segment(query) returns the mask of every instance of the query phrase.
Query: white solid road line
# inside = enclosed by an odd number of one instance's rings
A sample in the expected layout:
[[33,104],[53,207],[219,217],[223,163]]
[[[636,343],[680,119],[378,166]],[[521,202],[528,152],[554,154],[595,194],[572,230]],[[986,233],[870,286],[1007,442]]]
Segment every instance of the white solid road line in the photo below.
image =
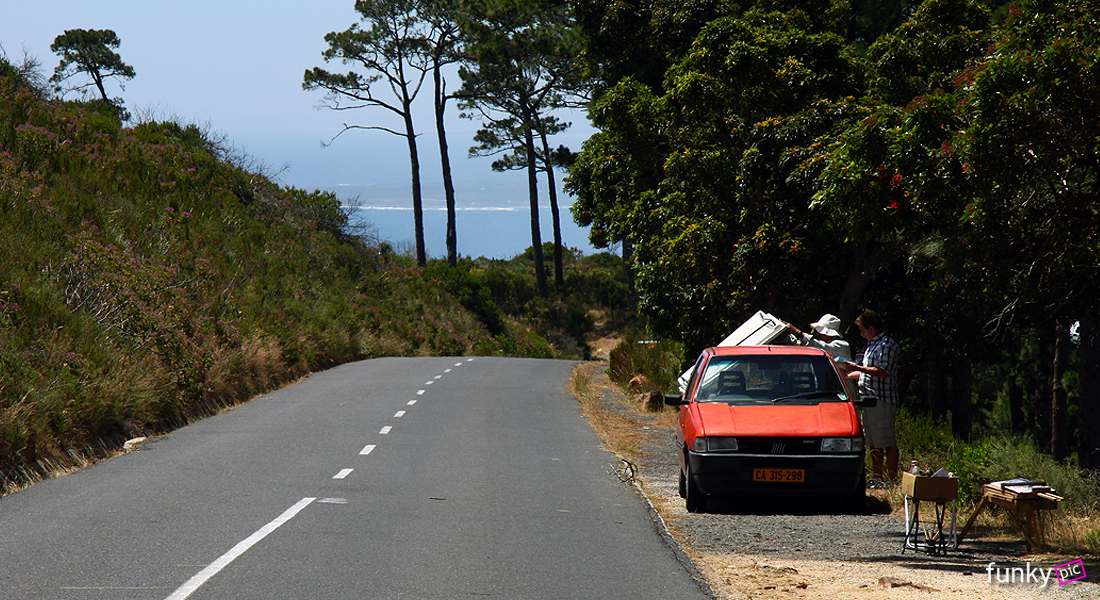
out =
[[220,557],[189,580],[165,600],[182,600],[188,597],[211,578],[265,537],[287,522],[317,498],[307,497],[295,504],[278,517],[235,546],[231,550]]

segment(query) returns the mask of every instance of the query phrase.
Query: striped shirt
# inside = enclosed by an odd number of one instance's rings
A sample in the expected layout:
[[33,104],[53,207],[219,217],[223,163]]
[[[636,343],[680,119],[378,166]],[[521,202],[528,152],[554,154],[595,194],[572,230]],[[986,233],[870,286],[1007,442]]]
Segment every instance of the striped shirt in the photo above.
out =
[[880,368],[888,373],[889,377],[877,377],[861,372],[859,376],[859,391],[861,396],[872,396],[877,398],[881,401],[896,407],[899,403],[899,396],[897,386],[897,377],[900,349],[897,343],[885,333],[881,333],[870,341],[865,351],[863,359],[863,366]]

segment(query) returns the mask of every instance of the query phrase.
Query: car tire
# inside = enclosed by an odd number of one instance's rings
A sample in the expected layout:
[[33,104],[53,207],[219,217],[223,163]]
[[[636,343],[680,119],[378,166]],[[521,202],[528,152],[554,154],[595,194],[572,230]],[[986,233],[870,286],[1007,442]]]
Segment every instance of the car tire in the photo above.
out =
[[679,487],[678,491],[681,498],[686,498],[687,496],[686,477],[683,470],[681,468],[679,471]]
[[700,490],[695,482],[693,475],[689,466],[685,477],[686,481],[685,490],[685,503],[687,511],[691,513],[706,513],[707,498],[704,493]]
[[848,511],[854,514],[863,514],[866,508],[866,475],[864,472],[859,479],[856,488],[850,493],[846,503]]

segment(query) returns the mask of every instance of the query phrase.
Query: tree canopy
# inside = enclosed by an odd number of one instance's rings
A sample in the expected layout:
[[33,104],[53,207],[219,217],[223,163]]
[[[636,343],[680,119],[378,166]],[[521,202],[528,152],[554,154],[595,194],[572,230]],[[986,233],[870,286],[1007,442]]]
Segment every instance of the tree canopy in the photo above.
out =
[[420,266],[426,264],[419,154],[412,106],[434,64],[432,49],[425,37],[424,30],[431,27],[420,12],[425,3],[418,0],[356,0],[355,7],[362,21],[341,32],[331,32],[324,37],[329,46],[322,54],[326,62],[338,60],[344,64],[354,64],[366,73],[350,70],[345,73],[334,73],[316,66],[304,73],[303,90],[326,90],[326,107],[335,110],[379,108],[400,119],[400,127],[381,125],[345,125],[341,133],[351,130],[373,130],[382,131],[404,138],[408,146],[417,261]]
[[108,95],[104,84],[105,80],[113,78],[128,80],[136,76],[135,69],[123,62],[119,54],[114,51],[120,46],[121,41],[113,30],[71,29],[56,37],[49,49],[61,56],[61,60],[49,82],[56,84],[56,91],[62,91],[62,83],[79,74],[84,74],[91,78],[90,82],[75,85],[70,89],[83,92],[93,85],[99,93],[102,101],[121,107],[123,101],[119,98],[111,99]]
[[[548,297],[539,219],[537,172],[540,160],[534,137],[548,132],[549,114],[554,110],[572,104],[572,97],[584,88],[585,80],[576,60],[580,50],[578,32],[574,26],[571,5],[560,0],[526,0],[504,3],[491,0],[479,0],[466,4],[467,52],[469,59],[459,72],[463,80],[462,105],[471,114],[480,114],[491,124],[482,131],[482,141],[496,147],[510,144],[525,157],[521,160],[527,169],[534,259],[538,292],[541,297]],[[560,234],[554,248],[560,265]],[[552,178],[552,166],[544,170]],[[547,143],[543,137],[544,154]]]
[[[690,349],[712,344],[759,308],[806,322],[831,311],[848,323],[864,306],[884,313],[914,366],[945,365],[953,382],[955,430],[969,433],[970,365],[1005,363],[1011,373],[1018,358],[1035,351],[1029,337],[1056,357],[1068,324],[1080,320],[1084,337],[1095,335],[1100,260],[1097,62],[1100,8],[1093,0],[997,2],[930,0],[919,2],[697,2],[669,10],[664,0],[640,1],[599,9],[594,3],[581,12],[589,59],[611,59],[591,68],[604,78],[589,113],[599,131],[587,141],[568,177],[577,221],[593,226],[593,244],[633,244],[642,307],[654,333],[686,342]],[[647,32],[670,10],[682,16],[678,42],[659,46],[656,35],[638,41],[655,61],[634,65],[611,42],[615,32]],[[1080,414],[1095,415],[1100,396],[1096,383],[1083,378],[1077,393]],[[1057,406],[1033,414],[1049,433]],[[876,22],[868,17],[880,9],[896,17]],[[1080,451],[1100,457],[1096,439]],[[1081,372],[1096,365],[1077,363]]]

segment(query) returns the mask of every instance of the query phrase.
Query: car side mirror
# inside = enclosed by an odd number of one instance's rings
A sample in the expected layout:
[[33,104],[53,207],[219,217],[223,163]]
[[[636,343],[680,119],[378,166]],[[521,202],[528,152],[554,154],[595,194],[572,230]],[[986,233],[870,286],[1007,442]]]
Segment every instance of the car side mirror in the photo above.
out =
[[861,396],[853,402],[854,405],[866,408],[875,407],[878,403],[878,398],[873,396]]
[[684,399],[682,395],[674,394],[666,394],[664,397],[664,404],[666,405],[679,407],[688,403]]

